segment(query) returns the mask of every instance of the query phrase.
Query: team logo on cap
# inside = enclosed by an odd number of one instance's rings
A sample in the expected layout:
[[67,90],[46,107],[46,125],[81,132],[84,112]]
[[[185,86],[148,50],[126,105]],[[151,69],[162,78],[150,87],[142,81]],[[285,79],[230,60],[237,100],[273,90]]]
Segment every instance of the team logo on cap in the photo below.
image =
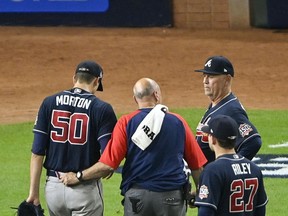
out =
[[237,138],[237,136],[228,136],[227,138],[231,140],[233,140]]
[[208,60],[205,64],[205,67],[208,67],[206,66],[211,67],[212,61],[212,59]]
[[78,71],[88,72],[89,70],[89,68],[81,67],[82,68],[78,68]]

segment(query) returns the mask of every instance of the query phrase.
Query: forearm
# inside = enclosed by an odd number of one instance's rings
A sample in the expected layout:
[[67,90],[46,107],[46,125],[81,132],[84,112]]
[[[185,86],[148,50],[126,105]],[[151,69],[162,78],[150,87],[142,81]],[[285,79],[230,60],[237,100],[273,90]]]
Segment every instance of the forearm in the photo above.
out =
[[198,186],[200,175],[203,170],[202,166],[201,168],[197,169],[198,170],[193,170],[191,171],[193,180],[195,185],[195,188],[198,188]]
[[[101,162],[98,162],[89,168],[82,171],[82,177],[81,181],[96,179],[103,178],[101,177],[106,177],[112,174],[114,170],[109,166]],[[80,180],[76,177],[76,173],[70,172],[61,176],[60,179],[65,185],[72,185],[79,184]]]
[[97,163],[90,167],[90,168],[83,170],[83,174],[82,178],[83,180],[98,179],[104,177],[106,177],[111,174],[114,170],[109,166],[101,162],[97,162]]
[[42,171],[42,167],[44,156],[38,155],[32,153],[31,157],[30,166],[30,186],[29,197],[34,200],[36,200],[36,205],[39,200],[39,196],[40,180]]

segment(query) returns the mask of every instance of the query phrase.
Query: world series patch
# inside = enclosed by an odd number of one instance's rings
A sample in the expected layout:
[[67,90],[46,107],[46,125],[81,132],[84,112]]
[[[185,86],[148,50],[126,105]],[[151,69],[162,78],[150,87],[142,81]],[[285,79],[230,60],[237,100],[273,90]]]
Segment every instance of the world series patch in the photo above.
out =
[[248,135],[249,135],[250,132],[253,131],[252,127],[249,125],[245,123],[243,125],[242,123],[239,127],[239,131],[241,136],[244,137]]
[[207,186],[206,185],[202,185],[199,190],[199,197],[201,200],[208,197],[209,191]]

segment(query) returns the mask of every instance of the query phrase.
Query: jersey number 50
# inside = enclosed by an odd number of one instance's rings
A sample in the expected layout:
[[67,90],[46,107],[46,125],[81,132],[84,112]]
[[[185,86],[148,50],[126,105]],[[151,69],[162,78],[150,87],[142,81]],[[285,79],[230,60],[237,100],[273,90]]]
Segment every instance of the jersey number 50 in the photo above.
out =
[[55,142],[64,143],[68,141],[73,145],[84,145],[87,141],[89,118],[87,114],[83,113],[73,113],[71,116],[71,112],[59,110],[53,110],[52,116],[51,123],[55,130],[51,129],[51,139]]

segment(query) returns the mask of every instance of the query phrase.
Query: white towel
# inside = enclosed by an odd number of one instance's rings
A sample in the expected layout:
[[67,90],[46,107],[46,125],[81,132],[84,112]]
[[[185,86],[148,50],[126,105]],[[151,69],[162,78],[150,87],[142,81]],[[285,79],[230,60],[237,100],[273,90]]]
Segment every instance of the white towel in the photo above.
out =
[[188,164],[184,158],[182,159],[184,163],[184,165],[183,170],[186,176],[186,180],[189,180],[189,176],[190,177],[192,173],[190,168],[189,168]]
[[135,132],[132,137],[132,141],[141,149],[144,150],[148,147],[158,134],[160,132],[165,114],[168,110],[168,107],[165,106],[160,104],[157,104],[147,115],[142,121],[137,128]]

